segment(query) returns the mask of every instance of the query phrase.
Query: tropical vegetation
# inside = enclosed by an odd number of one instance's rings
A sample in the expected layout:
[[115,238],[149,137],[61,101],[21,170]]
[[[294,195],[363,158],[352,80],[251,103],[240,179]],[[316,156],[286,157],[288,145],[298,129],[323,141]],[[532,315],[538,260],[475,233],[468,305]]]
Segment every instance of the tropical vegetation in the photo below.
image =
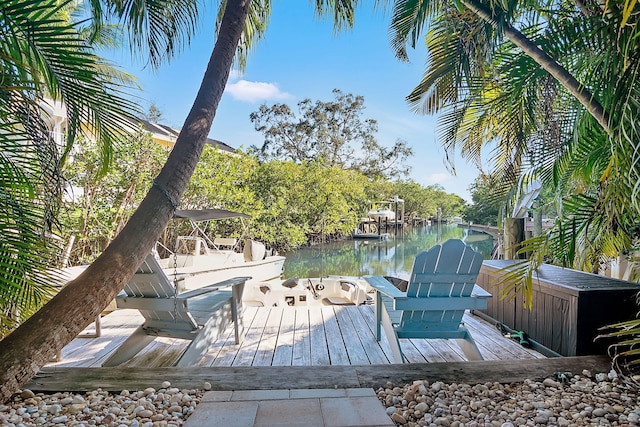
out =
[[[77,278],[66,284],[56,296],[18,328],[0,342],[0,400],[5,400],[81,330],[98,315],[123,287],[166,227],[182,199],[202,151],[233,63],[244,66],[246,54],[254,43],[264,33],[270,10],[270,1],[228,0],[222,2],[217,22],[216,43],[204,74],[200,89],[170,155],[137,209],[120,232],[93,263]],[[156,0],[136,1],[97,0],[83,3],[69,1],[62,6],[86,4],[89,26],[82,29],[87,38],[82,40],[82,46],[92,53],[87,41],[98,41],[107,31],[107,23],[119,23],[126,29],[130,45],[135,52],[145,55],[152,66],[157,66],[175,54],[188,41],[196,26],[199,2],[192,0]],[[353,25],[354,8],[357,2],[317,1],[316,12],[320,15],[331,15],[337,28]],[[40,20],[59,12],[57,2],[46,2],[48,9],[29,18],[26,22],[27,29],[37,28]],[[18,7],[38,5],[42,2],[24,0],[7,3]],[[114,102],[112,94],[95,85],[94,90]],[[119,117],[114,110],[105,109],[111,119]],[[75,56],[67,55],[62,60],[72,60]],[[104,124],[94,120],[97,129]],[[33,76],[39,76],[35,67]],[[93,70],[101,67],[87,67]]]
[[[202,150],[233,62],[237,47],[245,28],[252,29],[250,20],[245,23],[252,2],[228,0],[220,21],[218,37],[198,96],[164,168],[154,181],[148,194],[120,233],[85,272],[62,288],[59,293],[18,328],[0,342],[0,400],[4,401],[92,320],[98,315],[123,287],[166,226],[173,212],[177,207]],[[98,111],[86,121],[96,131],[111,129],[108,122],[119,122],[118,106],[119,92],[113,93],[105,82],[95,77],[106,68],[96,61],[85,63],[66,85],[56,87],[58,74],[48,74],[62,65],[95,57],[87,41],[100,38],[105,22],[122,22],[129,31],[132,48],[138,48],[157,65],[170,56],[188,39],[195,26],[198,2],[192,1],[119,1],[105,0],[87,2],[95,31],[83,39],[75,26],[62,19],[60,13],[75,2],[69,1],[59,5],[57,1],[6,1],[3,5],[3,34],[1,38],[11,59],[3,69],[16,69],[16,74],[32,79],[25,82],[16,81],[17,88],[38,89],[28,93],[32,97],[45,95],[43,83],[49,83],[51,93],[56,99],[61,87],[80,98],[82,113]],[[65,38],[54,39],[40,29],[66,29]],[[40,54],[44,50],[62,53],[55,61],[47,61]],[[42,46],[30,46],[39,34],[44,38]],[[85,93],[78,89],[87,82]],[[95,120],[103,114],[106,121]],[[30,68],[22,70],[25,63]],[[122,107],[120,113],[127,113]]]
[[99,168],[101,152],[92,140],[82,137],[75,143],[73,159],[65,165],[62,171],[68,183],[67,194],[62,203],[59,215],[60,238],[67,243],[73,239],[68,265],[80,265],[87,264],[94,260],[120,231],[148,191],[154,177],[158,173],[168,154],[163,147],[152,139],[151,134],[141,128],[136,131],[133,126],[134,133],[123,137],[113,149],[113,162],[109,170],[104,173]]
[[402,0],[394,3],[394,42],[400,57],[405,55],[406,44],[415,44],[423,27],[427,25],[426,42],[429,58],[424,78],[407,99],[416,110],[426,113],[439,113],[441,141],[448,150],[459,150],[468,159],[481,165],[483,150],[491,150],[492,175],[504,194],[516,195],[520,187],[537,178],[554,194],[552,202],[559,216],[556,227],[543,238],[528,242],[526,252],[535,249],[532,261],[551,256],[558,264],[595,272],[602,270],[611,259],[636,248],[638,213],[637,192],[640,187],[636,151],[638,142],[635,121],[638,111],[636,80],[639,64],[636,17],[633,2],[601,3],[503,4],[464,1],[456,5],[414,0]]
[[[637,120],[640,114],[640,100],[637,80],[640,72],[640,48],[637,4],[634,0],[536,3],[514,2],[506,3],[469,0],[447,3],[418,0],[396,0],[394,4],[392,38],[399,57],[406,58],[406,48],[418,42],[424,28],[428,58],[424,77],[407,99],[416,111],[439,114],[441,141],[448,151],[459,151],[468,159],[481,164],[483,152],[491,152],[491,172],[508,203],[512,204],[523,187],[534,180],[541,181],[551,209],[557,214],[556,224],[543,235],[524,242],[520,251],[531,255],[509,278],[507,290],[523,290],[525,295],[531,295],[533,271],[541,262],[549,262],[591,272],[603,272],[611,261],[638,250],[640,214],[638,195],[640,188],[639,138]],[[621,337],[637,337],[640,333],[638,322],[620,325]],[[639,342],[632,338],[624,344],[628,350]]]
[[[96,168],[104,172],[110,160],[110,148],[124,132],[121,121],[136,114],[136,105],[126,98],[122,88],[130,78],[117,71],[94,53],[87,40],[83,28],[71,23],[71,2],[45,1],[2,1],[0,42],[2,73],[0,84],[0,189],[3,201],[0,211],[0,228],[3,237],[0,246],[0,336],[28,317],[54,293],[53,283],[59,282],[58,278],[45,272],[60,265],[61,242],[55,235],[57,214],[65,187],[61,169],[75,141],[91,129],[91,137],[101,154],[96,160]],[[51,134],[50,112],[61,104],[65,105],[67,124],[63,137]]]
[[466,222],[478,224],[492,225],[497,226],[500,222],[501,214],[504,210],[505,200],[504,194],[500,193],[500,187],[496,185],[495,179],[491,175],[481,174],[474,181],[469,188],[472,200],[472,203],[466,206],[463,213],[463,218]]
[[[236,220],[219,220],[208,226],[212,236],[239,237],[243,236],[259,240],[283,254],[299,246],[322,241],[349,237],[369,208],[372,200],[388,200],[399,194],[403,199],[407,216],[426,218],[439,211],[444,218],[459,216],[465,203],[463,199],[436,186],[424,186],[409,180],[370,179],[362,170],[327,167],[313,161],[296,162],[273,159],[262,163],[252,154],[239,152],[233,155],[206,145],[180,205],[182,209],[222,208],[251,215],[249,223],[244,224]],[[140,203],[168,154],[148,133],[141,130],[115,148],[113,165],[106,174],[97,174],[94,160],[98,153],[94,145],[80,140],[73,161],[65,169],[65,175],[74,189],[74,196],[63,203],[61,211],[61,237],[66,241],[76,238],[69,260],[72,265],[89,263],[97,257],[124,225]],[[168,249],[174,248],[175,235],[188,233],[189,224],[182,221],[172,221],[159,240]]]
[[[640,183],[638,156],[638,77],[639,57],[637,3],[633,0],[541,3],[460,1],[451,3],[420,0],[395,0],[392,24],[393,43],[402,58],[407,44],[415,44],[428,22],[427,46],[430,57],[425,78],[408,98],[418,110],[441,113],[444,146],[477,161],[486,143],[494,144],[496,175],[506,187],[537,178],[556,193],[554,200],[559,217],[556,228],[530,244],[534,262],[550,254],[558,263],[598,271],[610,257],[636,249]],[[3,70],[3,148],[3,187],[9,207],[5,212],[3,259],[10,268],[29,263],[26,258],[42,234],[36,225],[47,224],[55,204],[42,204],[35,194],[60,194],[43,188],[44,183],[58,182],[55,162],[35,113],[45,93],[70,105],[67,141],[72,145],[83,121],[91,124],[108,149],[120,117],[133,108],[120,94],[122,79],[95,56],[88,42],[101,40],[108,32],[107,22],[123,23],[133,49],[146,55],[153,67],[172,57],[196,30],[199,3],[194,0],[93,0],[87,3],[90,27],[69,24],[68,6],[77,2],[19,0],[3,2],[2,28]],[[269,0],[226,0],[219,15],[216,42],[198,94],[170,156],[131,219],[84,274],[68,284],[48,304],[0,342],[0,400],[4,401],[93,319],[122,288],[162,232],[182,199],[200,156],[233,62],[243,65],[246,53],[264,32],[271,7]],[[333,16],[337,28],[353,25],[356,2],[315,1],[317,14]],[[5,276],[4,286],[10,294],[23,279],[15,274]],[[633,336],[639,331],[633,326],[623,331]]]

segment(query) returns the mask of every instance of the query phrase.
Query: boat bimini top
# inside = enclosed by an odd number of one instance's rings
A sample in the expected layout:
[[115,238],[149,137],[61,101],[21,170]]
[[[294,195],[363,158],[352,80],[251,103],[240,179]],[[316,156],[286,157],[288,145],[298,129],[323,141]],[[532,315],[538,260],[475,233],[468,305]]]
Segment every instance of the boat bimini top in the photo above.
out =
[[203,221],[217,220],[235,218],[251,218],[249,215],[241,213],[220,209],[204,209],[200,210],[176,210],[174,216],[177,218],[189,219],[189,220],[198,222]]
[[[244,237],[247,231],[243,219],[252,218],[247,214],[220,209],[203,209],[199,210],[177,210],[174,214],[174,218],[188,219],[192,227],[192,231],[190,236],[177,236],[177,248],[191,241],[195,241],[197,246],[195,253],[199,255],[201,244],[197,243],[202,239],[205,243],[207,248],[212,248],[219,250],[221,245],[230,247],[231,250],[235,250],[236,246]],[[213,241],[209,238],[206,232],[210,221],[215,220],[231,219],[233,218],[240,218],[243,229],[240,239],[232,239],[218,238]]]

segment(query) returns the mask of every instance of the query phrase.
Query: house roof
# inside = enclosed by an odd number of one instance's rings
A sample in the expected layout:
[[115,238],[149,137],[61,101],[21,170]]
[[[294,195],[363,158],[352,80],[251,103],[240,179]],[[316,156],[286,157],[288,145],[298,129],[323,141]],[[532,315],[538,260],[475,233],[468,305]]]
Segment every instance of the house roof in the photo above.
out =
[[[153,134],[154,137],[170,141],[173,143],[177,138],[180,130],[166,125],[151,122],[140,118],[139,121],[143,126],[145,130]],[[233,153],[237,150],[223,142],[212,138],[207,138],[207,144],[208,144],[221,150]]]

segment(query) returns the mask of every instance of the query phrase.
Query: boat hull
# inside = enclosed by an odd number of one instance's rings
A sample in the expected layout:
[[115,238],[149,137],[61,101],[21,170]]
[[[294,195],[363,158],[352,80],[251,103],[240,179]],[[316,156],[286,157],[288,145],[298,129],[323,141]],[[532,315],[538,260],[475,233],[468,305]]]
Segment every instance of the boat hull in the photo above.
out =
[[332,305],[358,305],[371,303],[372,299],[367,293],[365,282],[360,278],[348,276],[328,276],[321,278],[303,278],[295,280],[277,281],[249,284],[244,288],[243,303],[249,306],[285,307]]
[[182,267],[178,261],[177,269],[173,267],[174,258],[163,259],[161,263],[168,277],[173,278],[176,274],[184,289],[196,289],[236,277],[252,277],[247,283],[268,281],[280,278],[284,268],[285,256],[272,256],[256,261],[245,261],[241,254],[229,253],[229,257],[219,253],[212,256],[199,256],[197,263]]
[[367,215],[368,217],[377,221],[379,220],[386,221],[384,220],[391,221],[395,220],[395,212],[391,210],[387,209],[373,209],[369,211],[368,210]]

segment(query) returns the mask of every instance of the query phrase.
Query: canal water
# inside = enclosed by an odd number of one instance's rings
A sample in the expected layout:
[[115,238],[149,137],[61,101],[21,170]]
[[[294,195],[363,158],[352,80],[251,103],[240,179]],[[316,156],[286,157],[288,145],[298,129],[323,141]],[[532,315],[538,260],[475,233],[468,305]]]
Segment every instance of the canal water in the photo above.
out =
[[490,256],[494,241],[488,234],[471,232],[454,224],[439,224],[432,226],[399,229],[397,237],[391,234],[388,240],[348,240],[301,248],[286,254],[284,269],[284,278],[299,277],[321,277],[329,275],[345,275],[349,276],[378,275],[398,277],[407,280],[410,274],[415,256],[437,244],[452,238],[461,239],[475,250],[483,254],[486,260]]

